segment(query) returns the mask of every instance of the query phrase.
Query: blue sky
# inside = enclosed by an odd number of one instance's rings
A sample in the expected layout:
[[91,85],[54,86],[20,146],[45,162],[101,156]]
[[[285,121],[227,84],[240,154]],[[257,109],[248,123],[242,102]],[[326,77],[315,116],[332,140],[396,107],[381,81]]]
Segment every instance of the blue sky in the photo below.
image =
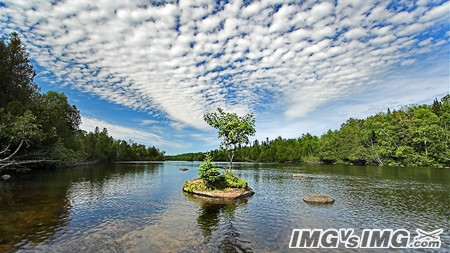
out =
[[329,1],[152,1],[74,0],[70,1],[20,0],[2,0],[0,4],[0,34],[18,32],[27,46],[37,73],[36,81],[44,91],[51,90],[63,91],[82,113],[82,128],[90,132],[97,126],[107,128],[112,136],[160,148],[170,154],[211,150],[220,147],[215,132],[202,121],[203,113],[214,111],[218,107],[241,115],[252,112],[256,115],[256,138],[296,138],[307,132],[320,135],[330,129],[336,129],[349,117],[360,118],[382,111],[399,108],[403,105],[428,103],[449,93],[450,89],[449,40],[450,1],[375,1],[369,0]]

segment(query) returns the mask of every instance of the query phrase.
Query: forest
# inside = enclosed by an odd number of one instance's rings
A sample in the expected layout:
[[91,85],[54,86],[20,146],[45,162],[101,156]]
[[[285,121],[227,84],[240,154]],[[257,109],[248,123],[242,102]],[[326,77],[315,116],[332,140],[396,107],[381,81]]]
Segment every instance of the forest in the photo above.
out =
[[101,131],[97,128],[92,132],[87,133],[79,128],[81,121],[80,112],[75,105],[69,105],[67,95],[52,90],[41,95],[38,85],[34,82],[35,72],[33,67],[30,63],[26,47],[15,32],[7,38],[2,36],[0,44],[0,168],[40,167],[49,165],[62,166],[91,162],[105,162],[135,160],[164,160],[164,152],[154,147],[148,147],[130,141],[116,140],[109,136],[106,128]]
[[[235,161],[253,162],[297,163],[301,162],[314,163],[377,165],[402,166],[435,166],[446,167],[450,166],[450,95],[447,95],[439,100],[435,99],[431,104],[405,106],[398,110],[383,112],[368,117],[364,119],[355,119],[351,118],[341,125],[338,130],[330,130],[319,137],[306,133],[295,139],[286,139],[279,137],[273,140],[267,139],[263,141],[255,140],[252,145],[236,148]],[[166,157],[166,160],[201,160],[205,157],[203,153],[189,153]],[[224,150],[213,150],[209,152],[215,161],[226,161],[227,157]]]

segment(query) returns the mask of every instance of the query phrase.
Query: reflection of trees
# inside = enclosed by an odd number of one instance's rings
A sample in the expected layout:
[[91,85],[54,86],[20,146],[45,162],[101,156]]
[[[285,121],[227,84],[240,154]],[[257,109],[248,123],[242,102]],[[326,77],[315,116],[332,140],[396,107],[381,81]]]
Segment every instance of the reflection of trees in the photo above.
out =
[[0,252],[2,252],[19,249],[25,245],[31,243],[36,244],[44,242],[54,236],[58,230],[63,227],[69,222],[70,208],[70,204],[65,195],[68,188],[68,183],[54,181],[52,177],[51,181],[41,184],[37,184],[31,180],[24,180],[24,182],[17,183],[13,180],[6,182],[0,182]]
[[221,212],[227,204],[215,204],[205,203],[201,205],[201,206],[199,215],[197,219],[197,223],[198,225],[201,229],[205,238],[205,240],[209,240],[210,237],[213,231],[217,230],[220,221],[219,216]]
[[205,244],[209,244],[213,237],[213,232],[219,230],[219,235],[215,237],[221,240],[215,243],[221,252],[251,252],[251,250],[245,246],[240,238],[240,234],[234,226],[234,214],[236,209],[240,206],[245,206],[247,203],[247,199],[230,200],[218,199],[214,199],[206,197],[195,196],[188,194],[184,194],[188,199],[199,204],[199,215],[197,219],[197,223],[203,234]]
[[[7,181],[0,180],[0,252],[7,252],[25,248],[30,244],[36,244],[51,241],[58,231],[63,231],[70,221],[73,197],[84,197],[90,200],[102,198],[109,185],[118,184],[129,178],[129,185],[133,182],[132,178],[141,178],[147,173],[158,173],[159,164],[150,164],[143,166],[136,166],[132,164],[120,164],[116,165],[105,165],[81,167],[69,169],[42,171],[32,171],[25,174],[13,174],[13,178]],[[73,188],[77,186],[84,187],[82,193]]]

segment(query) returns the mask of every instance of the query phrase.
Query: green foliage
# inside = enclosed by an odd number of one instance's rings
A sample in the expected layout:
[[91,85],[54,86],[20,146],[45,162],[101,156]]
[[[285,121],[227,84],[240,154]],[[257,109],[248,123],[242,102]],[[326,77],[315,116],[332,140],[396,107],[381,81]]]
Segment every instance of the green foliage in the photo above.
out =
[[57,164],[61,166],[67,165],[74,164],[79,161],[82,160],[85,154],[82,150],[76,151],[72,149],[66,148],[62,143],[58,143],[51,151],[49,157],[50,161],[51,160],[57,161]]
[[110,162],[115,161],[160,161],[164,160],[164,152],[154,147],[147,147],[144,145],[136,143],[132,141],[115,140],[112,136],[109,136],[106,127],[100,133],[98,126],[94,131],[86,134],[83,133],[81,136],[85,150],[87,155],[86,159],[90,161]]
[[27,143],[40,140],[44,137],[42,131],[36,121],[36,117],[28,110],[23,113],[23,115],[18,116],[14,116],[8,113],[3,112],[2,108],[0,108],[0,117],[1,121],[0,126],[0,141],[7,143],[17,144],[22,141],[26,141]]
[[204,119],[206,123],[214,128],[218,129],[218,137],[223,139],[221,143],[221,148],[226,151],[230,162],[229,169],[230,171],[232,167],[232,162],[234,157],[235,151],[237,147],[243,144],[249,144],[249,140],[248,137],[254,135],[256,131],[255,128],[255,120],[253,114],[246,114],[245,116],[241,117],[234,113],[228,113],[224,112],[221,108],[217,108],[217,112],[212,113],[208,113],[204,115]]
[[204,160],[205,156],[206,155],[202,152],[198,152],[196,153],[186,153],[175,155],[166,155],[165,158],[166,161],[200,161]]
[[244,189],[247,188],[247,184],[246,180],[243,179],[235,176],[233,172],[228,172],[223,175],[226,183],[226,187],[233,188],[240,188]]
[[[205,156],[204,162],[199,166],[198,172],[199,176],[203,181],[207,188],[212,189],[238,188],[243,188],[244,190],[247,186],[247,182],[243,179],[236,177],[232,171],[229,171],[221,175],[220,173],[220,169],[215,167],[215,163],[212,160],[211,156],[208,152]],[[193,184],[189,184],[189,189],[199,189],[199,186]]]
[[199,167],[198,174],[201,179],[203,179],[206,184],[210,186],[213,186],[219,181],[220,177],[220,170],[221,169],[213,167],[216,165],[212,162],[212,159],[210,155],[206,154],[204,161]]
[[80,112],[75,105],[69,105],[66,94],[52,91],[40,95],[38,86],[34,82],[35,71],[29,61],[25,46],[21,42],[18,34],[14,33],[10,35],[9,41],[3,36],[0,42],[0,168],[15,165],[17,161],[30,160],[37,161],[54,160],[60,165],[68,165],[83,161],[96,161],[109,162],[119,160],[164,160],[164,153],[153,147],[148,148],[144,145],[139,145],[135,143],[116,140],[109,136],[105,128],[101,133],[97,128],[95,132],[87,133],[78,129],[81,122]]
[[204,184],[203,180],[189,180],[191,181],[186,181],[183,186],[183,189],[189,192],[196,191],[207,191],[211,189],[205,184]]
[[0,40],[0,108],[7,108],[10,103],[16,101],[26,107],[39,93],[39,89],[34,82],[35,71],[30,63],[28,58],[29,56],[26,50],[26,46],[22,44],[19,36],[17,33],[13,33],[9,36],[9,42],[6,37],[2,37]]
[[[273,140],[254,141],[251,146],[238,146],[234,152],[234,159],[238,161],[292,163],[298,162],[356,164],[388,165],[395,166],[450,166],[450,95],[446,95],[440,101],[436,100],[430,105],[416,105],[406,106],[399,110],[389,110],[385,113],[379,113],[363,119],[349,119],[336,130],[330,130],[319,137],[304,133],[299,139],[284,139],[280,137]],[[227,161],[226,150],[211,150],[212,159],[218,161]]]

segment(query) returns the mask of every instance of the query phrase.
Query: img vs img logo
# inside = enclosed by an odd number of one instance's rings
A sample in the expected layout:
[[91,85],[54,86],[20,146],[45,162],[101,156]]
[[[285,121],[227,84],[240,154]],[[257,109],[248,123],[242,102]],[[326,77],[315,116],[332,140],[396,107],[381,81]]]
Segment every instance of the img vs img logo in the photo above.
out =
[[413,242],[409,244],[410,248],[440,248],[441,244],[440,235],[443,231],[443,229],[438,229],[431,232],[426,232],[420,229],[416,229],[416,231],[418,235],[414,237]]
[[441,243],[440,234],[443,233],[443,229],[439,229],[429,232],[420,229],[416,229],[417,235],[411,239],[410,232],[404,229],[399,229],[395,230],[391,229],[364,229],[360,235],[355,234],[353,229],[294,229],[292,233],[289,248],[338,248],[339,246],[347,248],[436,248],[441,248]]

